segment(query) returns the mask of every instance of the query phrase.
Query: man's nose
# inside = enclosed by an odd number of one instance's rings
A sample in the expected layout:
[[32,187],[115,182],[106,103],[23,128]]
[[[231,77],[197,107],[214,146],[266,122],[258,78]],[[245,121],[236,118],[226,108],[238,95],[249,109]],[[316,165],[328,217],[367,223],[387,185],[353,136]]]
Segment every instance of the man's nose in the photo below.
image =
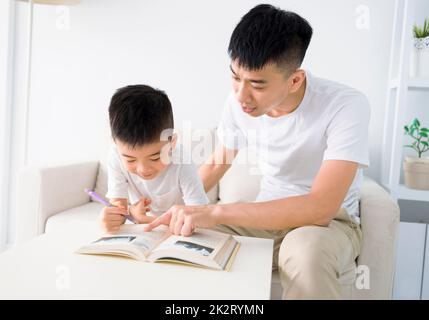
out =
[[250,93],[248,89],[246,84],[243,82],[239,84],[236,91],[236,98],[239,102],[241,104],[247,105],[251,102],[251,98]]

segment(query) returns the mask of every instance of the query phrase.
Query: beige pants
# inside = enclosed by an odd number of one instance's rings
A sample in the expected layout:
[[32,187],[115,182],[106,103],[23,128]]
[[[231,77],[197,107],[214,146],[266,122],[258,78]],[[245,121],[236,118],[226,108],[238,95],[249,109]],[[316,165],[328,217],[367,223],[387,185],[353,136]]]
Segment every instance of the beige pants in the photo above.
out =
[[341,291],[340,276],[353,265],[360,252],[362,236],[360,226],[352,220],[345,210],[341,209],[334,220],[327,227],[313,226],[305,226],[287,230],[261,230],[223,225],[217,225],[216,230],[238,235],[274,239],[273,269],[278,269],[283,289],[283,299],[341,299]]

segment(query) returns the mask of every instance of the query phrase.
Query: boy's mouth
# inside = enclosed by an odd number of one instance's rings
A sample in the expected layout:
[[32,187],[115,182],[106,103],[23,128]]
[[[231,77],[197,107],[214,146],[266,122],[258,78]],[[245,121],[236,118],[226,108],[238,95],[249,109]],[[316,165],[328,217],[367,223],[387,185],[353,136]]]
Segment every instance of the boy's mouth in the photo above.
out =
[[141,177],[145,179],[148,179],[152,177],[153,177],[154,173],[149,173],[151,174],[140,174],[140,178]]
[[254,111],[256,108],[246,107],[242,106],[242,110],[246,113],[250,113]]

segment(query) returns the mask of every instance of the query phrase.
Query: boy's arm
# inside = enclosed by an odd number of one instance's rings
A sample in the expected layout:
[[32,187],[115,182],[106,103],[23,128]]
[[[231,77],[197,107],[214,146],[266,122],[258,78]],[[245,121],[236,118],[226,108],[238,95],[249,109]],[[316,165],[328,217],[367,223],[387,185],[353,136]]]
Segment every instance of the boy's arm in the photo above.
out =
[[101,213],[101,223],[103,228],[108,232],[113,232],[118,230],[119,226],[125,222],[125,216],[128,211],[128,182],[121,169],[121,165],[119,156],[116,151],[116,149],[112,147],[110,151],[107,165],[108,177],[108,191],[105,196],[109,199],[109,201],[114,207],[104,207]]
[[128,199],[126,198],[111,198],[110,200],[109,198],[109,203],[110,203],[115,206],[120,207],[122,207],[126,209],[128,208]]
[[232,163],[238,152],[238,150],[228,149],[219,143],[213,153],[204,164],[200,166],[198,172],[204,186],[204,190],[207,192],[211,190],[219,181],[230,167]]
[[113,205],[112,201],[119,200],[127,208],[128,202],[128,182],[123,171],[121,167],[121,161],[115,147],[112,147],[110,151],[109,156],[107,167],[108,177],[108,191],[106,196]]
[[192,163],[190,164],[183,164],[180,169],[179,178],[179,183],[185,205],[205,205],[209,203],[209,201],[201,180],[198,175],[196,166]]

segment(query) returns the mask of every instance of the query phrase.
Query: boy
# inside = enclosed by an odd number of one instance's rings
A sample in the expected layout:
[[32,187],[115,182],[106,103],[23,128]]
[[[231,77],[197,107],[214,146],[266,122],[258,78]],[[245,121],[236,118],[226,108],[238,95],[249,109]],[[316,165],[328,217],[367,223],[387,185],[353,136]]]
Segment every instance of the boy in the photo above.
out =
[[180,152],[175,150],[177,136],[173,132],[174,123],[171,104],[166,94],[149,86],[143,85],[132,85],[120,89],[113,95],[109,108],[109,115],[111,131],[115,145],[110,152],[108,166],[108,191],[106,196],[115,207],[105,207],[102,211],[101,217],[102,227],[108,232],[116,232],[125,221],[127,214],[137,223],[147,223],[156,218],[145,215],[148,210],[154,217],[166,211],[175,204],[198,205],[205,205],[209,202],[200,179],[193,164],[182,164],[179,157]]

